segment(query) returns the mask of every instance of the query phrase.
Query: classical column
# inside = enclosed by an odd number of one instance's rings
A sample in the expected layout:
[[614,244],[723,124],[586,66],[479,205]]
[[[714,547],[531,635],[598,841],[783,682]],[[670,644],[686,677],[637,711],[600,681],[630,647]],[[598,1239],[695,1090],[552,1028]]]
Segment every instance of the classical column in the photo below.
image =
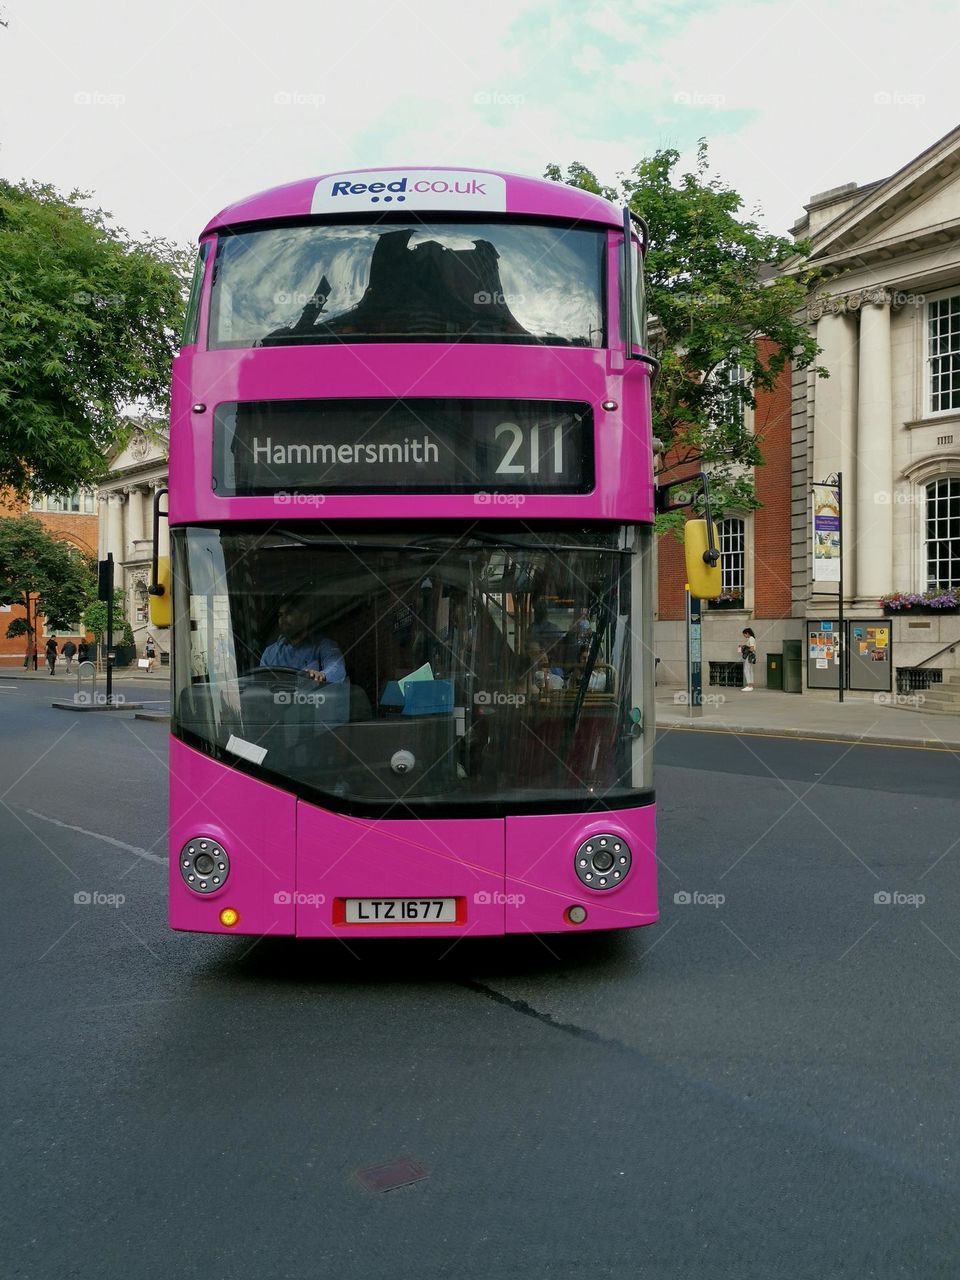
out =
[[123,509],[124,499],[121,493],[109,493],[107,507],[107,538],[103,556],[112,552],[115,562],[121,562],[125,557],[125,546],[123,536]]
[[[158,556],[167,558],[170,554],[169,537],[169,523],[166,516],[162,516],[158,524]],[[169,493],[162,500],[162,509],[167,510],[169,503]],[[157,484],[158,488],[166,487],[166,480]]]
[[142,540],[144,536],[143,519],[143,493],[139,486],[133,486],[123,491],[128,494],[127,525],[127,558],[131,558],[136,555],[137,549],[134,544],[138,540]]
[[853,596],[855,558],[851,553],[857,537],[855,501],[857,381],[858,368],[856,318],[846,312],[844,299],[832,299],[825,310],[817,316],[817,343],[823,349],[818,361],[829,370],[830,377],[816,382],[813,433],[813,481],[824,481],[837,472],[842,472],[845,499],[843,515],[844,545],[844,576],[845,596]]
[[893,450],[890,321],[889,297],[882,291],[876,291],[865,297],[860,314],[860,325],[856,500],[858,517],[856,546],[857,596],[876,602],[883,593],[892,589],[893,517]]
[[97,497],[98,519],[98,560],[105,559],[108,547],[108,500],[106,494],[99,493]]

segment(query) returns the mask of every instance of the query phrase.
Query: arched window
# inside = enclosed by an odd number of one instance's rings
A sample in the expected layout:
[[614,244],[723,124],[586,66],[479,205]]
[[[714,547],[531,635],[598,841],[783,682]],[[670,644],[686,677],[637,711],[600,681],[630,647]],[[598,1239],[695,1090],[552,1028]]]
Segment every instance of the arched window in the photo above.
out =
[[943,477],[926,485],[926,530],[925,541],[927,589],[933,589],[960,586],[960,477]]
[[745,525],[743,520],[738,518],[727,518],[718,522],[716,528],[717,544],[721,553],[721,573],[722,595],[729,599],[738,598],[743,601],[745,585]]

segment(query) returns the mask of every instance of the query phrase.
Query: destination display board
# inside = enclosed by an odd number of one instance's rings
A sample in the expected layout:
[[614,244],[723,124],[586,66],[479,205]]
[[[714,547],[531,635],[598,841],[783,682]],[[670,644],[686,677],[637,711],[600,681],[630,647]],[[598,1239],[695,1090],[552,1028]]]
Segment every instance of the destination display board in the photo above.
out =
[[577,493],[591,491],[594,481],[593,413],[588,403],[499,399],[420,398],[403,400],[385,398],[238,402],[221,404],[214,413],[212,488],[220,496],[356,493]]

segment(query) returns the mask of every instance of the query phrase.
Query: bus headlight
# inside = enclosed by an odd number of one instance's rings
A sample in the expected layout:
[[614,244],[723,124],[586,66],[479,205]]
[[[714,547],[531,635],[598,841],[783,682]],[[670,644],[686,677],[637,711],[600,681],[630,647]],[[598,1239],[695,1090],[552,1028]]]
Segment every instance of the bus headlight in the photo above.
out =
[[575,871],[580,881],[588,888],[595,890],[606,890],[614,888],[626,878],[632,863],[632,853],[627,843],[622,837],[607,833],[603,833],[589,838],[582,843],[576,852],[574,860]]
[[230,870],[229,857],[221,844],[210,837],[204,836],[189,840],[180,851],[179,860],[180,873],[188,888],[200,894],[210,894],[222,888],[228,878]]

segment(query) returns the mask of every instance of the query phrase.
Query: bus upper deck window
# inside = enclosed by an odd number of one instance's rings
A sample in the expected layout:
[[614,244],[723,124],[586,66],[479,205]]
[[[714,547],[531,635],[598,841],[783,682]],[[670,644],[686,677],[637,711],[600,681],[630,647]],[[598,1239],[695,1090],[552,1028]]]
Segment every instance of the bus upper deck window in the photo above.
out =
[[205,267],[211,241],[205,241],[200,247],[194,268],[185,315],[181,345],[183,347],[195,344],[198,339],[200,303],[205,271]]

